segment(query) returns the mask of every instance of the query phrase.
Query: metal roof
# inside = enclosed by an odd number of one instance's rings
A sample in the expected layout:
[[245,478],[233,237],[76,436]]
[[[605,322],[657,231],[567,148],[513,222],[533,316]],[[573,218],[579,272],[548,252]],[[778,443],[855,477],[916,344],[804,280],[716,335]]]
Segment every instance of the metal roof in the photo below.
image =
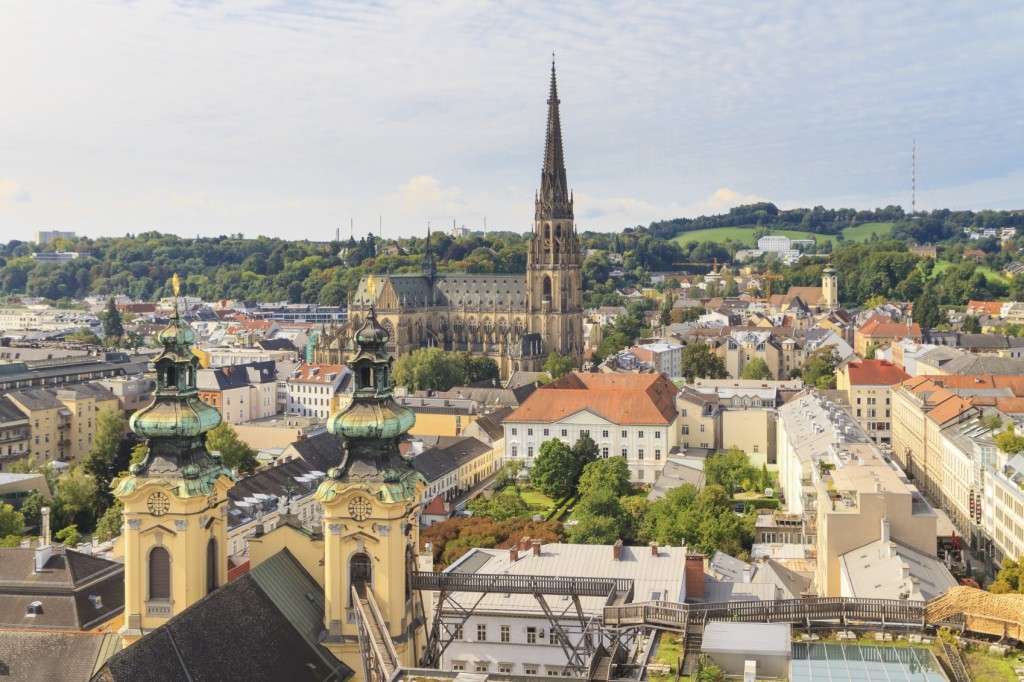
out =
[[707,624],[704,630],[701,651],[709,654],[722,653],[740,653],[755,656],[759,655],[790,656],[791,650],[791,625],[784,623],[765,623],[719,622],[715,621]]

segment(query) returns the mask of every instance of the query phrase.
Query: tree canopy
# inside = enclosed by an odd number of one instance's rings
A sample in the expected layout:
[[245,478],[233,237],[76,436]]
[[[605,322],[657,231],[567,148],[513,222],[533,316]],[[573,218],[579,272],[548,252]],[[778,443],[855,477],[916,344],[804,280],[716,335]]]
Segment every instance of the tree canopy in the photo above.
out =
[[582,469],[578,464],[575,455],[570,447],[558,439],[551,439],[541,444],[539,453],[530,472],[530,480],[533,485],[552,498],[559,499],[567,496],[574,492]]
[[557,351],[552,351],[541,369],[546,372],[554,379],[561,377],[575,369],[575,361],[570,355],[564,355]]
[[680,373],[690,383],[696,378],[721,379],[729,377],[724,361],[721,357],[717,356],[707,344],[698,342],[690,344],[683,350]]
[[768,365],[764,359],[756,357],[744,365],[741,374],[741,379],[758,380],[769,380],[774,378]]
[[834,389],[836,385],[836,370],[841,360],[836,345],[828,345],[817,349],[808,354],[802,368],[802,377],[805,385],[821,389]]
[[224,421],[207,434],[206,445],[208,453],[219,452],[225,465],[232,469],[237,469],[241,472],[248,473],[254,472],[259,465],[256,455],[256,451],[240,439],[237,432],[230,423]]
[[451,353],[435,347],[419,349],[401,356],[395,364],[394,380],[397,385],[405,386],[412,390],[428,390],[445,391],[454,387],[487,380],[497,379],[499,375],[498,366],[492,358],[484,356],[473,356],[466,352]]
[[747,490],[756,488],[761,479],[759,472],[751,463],[746,453],[736,448],[731,448],[725,452],[716,453],[706,458],[704,462],[704,471],[707,484],[718,485],[730,493],[738,487]]

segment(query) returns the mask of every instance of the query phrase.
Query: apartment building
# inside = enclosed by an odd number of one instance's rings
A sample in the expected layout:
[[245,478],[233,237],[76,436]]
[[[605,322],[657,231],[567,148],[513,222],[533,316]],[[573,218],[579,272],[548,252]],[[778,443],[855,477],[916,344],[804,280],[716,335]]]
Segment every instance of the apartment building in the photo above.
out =
[[874,313],[854,333],[854,351],[862,357],[866,357],[868,347],[875,345],[881,345],[903,338],[908,338],[914,341],[922,342],[922,335],[920,327],[917,323],[905,322],[898,322],[891,317]]
[[326,419],[330,414],[333,397],[351,387],[351,372],[346,365],[301,363],[287,379],[287,412],[307,416],[311,416]]
[[140,375],[112,377],[96,382],[112,393],[118,398],[122,411],[132,412],[148,405],[154,398],[155,381],[148,377]]
[[621,456],[628,461],[632,482],[653,484],[668,455],[679,445],[679,414],[675,406],[676,386],[662,374],[594,374],[572,373],[536,390],[504,421],[506,458],[521,460],[530,468],[543,442],[557,438],[571,446],[585,432],[597,443],[600,457]]
[[227,423],[240,424],[273,416],[277,413],[276,390],[277,386],[276,365],[272,360],[221,367],[199,369],[196,381],[200,399],[218,409]]
[[935,569],[937,514],[896,464],[882,454],[868,436],[844,410],[812,391],[807,391],[779,409],[778,431],[779,475],[789,513],[812,515],[817,532],[815,583],[819,595],[830,597],[854,593],[858,596],[897,597],[901,592],[913,592],[912,576],[901,576],[901,562],[891,562],[897,575],[888,577],[875,592],[856,588],[856,570],[851,569],[862,554],[877,543],[887,553],[914,558],[930,576]]
[[31,437],[28,418],[7,396],[0,396],[0,472],[10,471],[11,466],[28,456],[30,451]]
[[776,465],[776,410],[788,397],[800,391],[803,386],[801,381],[773,381],[730,379],[699,379],[681,388],[676,400],[680,416],[680,446],[685,447],[720,449],[738,448],[747,453],[754,465],[759,468],[764,464],[773,470]]
[[837,374],[837,390],[847,391],[851,412],[861,428],[865,430],[876,444],[888,448],[891,444],[891,406],[890,387],[909,378],[908,374],[891,362],[884,360],[866,359],[862,361],[848,362]]
[[91,384],[81,384],[58,389],[30,389],[10,391],[6,397],[26,416],[30,432],[29,455],[44,463],[52,461],[74,461],[85,457],[91,448],[98,425],[97,420],[99,413],[106,409],[120,410],[118,398],[103,387]]

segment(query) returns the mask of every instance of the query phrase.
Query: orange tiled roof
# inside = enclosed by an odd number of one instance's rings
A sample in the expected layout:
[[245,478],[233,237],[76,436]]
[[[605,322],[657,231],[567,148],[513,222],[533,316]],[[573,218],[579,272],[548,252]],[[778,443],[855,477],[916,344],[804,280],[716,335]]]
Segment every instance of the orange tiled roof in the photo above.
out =
[[592,374],[572,373],[534,391],[505,421],[518,422],[554,422],[586,409],[616,424],[669,424],[676,418],[675,398],[678,388],[661,374],[622,374],[618,373]]
[[995,317],[1000,315],[1002,310],[1003,302],[999,301],[978,301],[970,300],[966,309],[966,313],[972,315],[986,315]]
[[288,383],[303,383],[324,385],[329,384],[343,372],[345,366],[340,364],[320,364],[302,363],[295,371],[296,375],[288,378]]
[[903,337],[920,338],[921,334],[919,323],[914,323],[909,326],[903,323],[893,321],[891,318],[875,314],[870,317],[861,327],[857,332],[859,335],[870,337]]
[[1018,375],[941,375],[926,377],[938,385],[952,390],[977,389],[1009,389],[1016,397],[1024,397],[1024,376]]
[[891,385],[903,382],[911,376],[891,362],[884,360],[867,359],[859,362],[851,362],[846,365],[851,385]]

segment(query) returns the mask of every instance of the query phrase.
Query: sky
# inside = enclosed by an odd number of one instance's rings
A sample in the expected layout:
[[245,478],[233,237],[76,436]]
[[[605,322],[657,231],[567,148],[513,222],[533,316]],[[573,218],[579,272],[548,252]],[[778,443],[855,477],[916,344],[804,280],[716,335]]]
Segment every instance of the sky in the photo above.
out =
[[552,52],[556,59],[565,155],[578,230],[610,231],[666,219],[720,213],[740,204],[768,200],[782,208],[910,206],[915,167],[917,209],[1024,209],[1024,3],[992,1],[822,2],[818,0],[675,2],[412,0],[181,1],[2,0],[0,15],[0,240],[31,239],[35,231],[60,229],[98,238],[154,230],[185,236],[235,234],[318,240],[381,231],[385,237],[425,234],[427,227],[532,230],[534,193],[539,187]]

